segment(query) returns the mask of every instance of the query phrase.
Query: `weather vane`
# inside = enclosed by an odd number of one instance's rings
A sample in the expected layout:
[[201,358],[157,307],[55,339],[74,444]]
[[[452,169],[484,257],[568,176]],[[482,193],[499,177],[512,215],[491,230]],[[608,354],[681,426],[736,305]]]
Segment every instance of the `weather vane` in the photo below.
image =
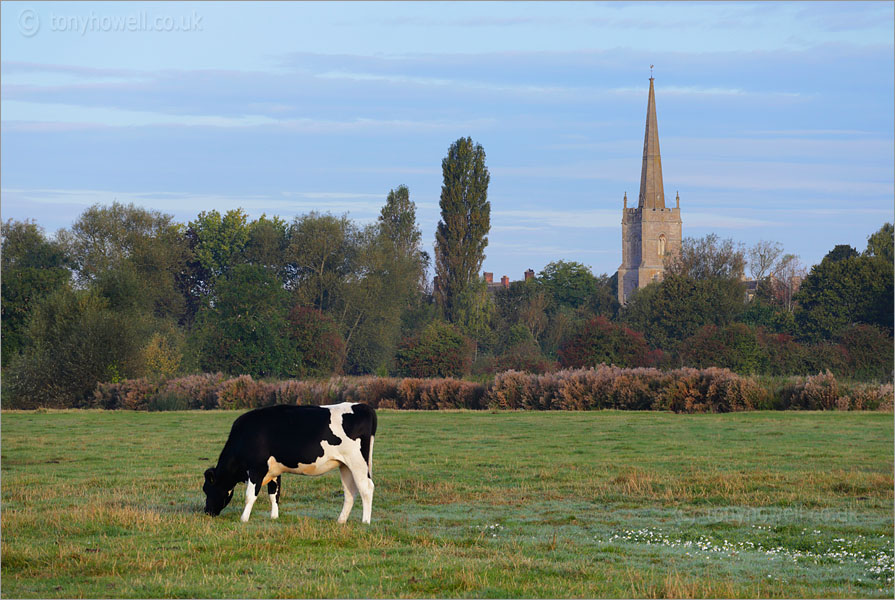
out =
[[653,71],[654,65],[651,64],[650,67],[651,74],[651,78],[653,78]]

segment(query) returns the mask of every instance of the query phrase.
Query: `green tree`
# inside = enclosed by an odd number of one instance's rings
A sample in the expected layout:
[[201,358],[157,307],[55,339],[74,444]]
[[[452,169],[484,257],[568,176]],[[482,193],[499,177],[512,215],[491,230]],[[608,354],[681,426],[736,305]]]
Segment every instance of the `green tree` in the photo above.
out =
[[425,276],[429,258],[421,248],[421,234],[416,221],[416,206],[410,199],[408,187],[402,185],[390,191],[375,225],[365,231],[358,256],[360,277],[355,277],[350,289],[355,308],[357,325],[352,332],[349,362],[351,372],[360,373],[377,372],[386,373],[399,343],[405,314],[419,307],[426,283]]
[[405,376],[416,377],[459,377],[469,372],[472,364],[473,356],[473,344],[456,327],[443,321],[433,321],[416,337],[406,341],[398,351],[395,359],[397,371]]
[[653,283],[636,292],[623,309],[622,319],[635,330],[642,332],[652,346],[670,352],[704,325],[709,324],[723,326],[739,318],[745,308],[744,300],[745,292],[743,284],[737,279],[716,277],[701,279],[670,273],[661,282]]
[[895,245],[895,230],[892,223],[886,223],[876,232],[868,237],[868,243],[865,255],[871,257],[877,257],[887,263],[892,264],[895,259],[895,252],[893,252],[893,245]]
[[42,228],[33,222],[10,220],[2,224],[0,258],[2,262],[2,276],[0,310],[0,324],[2,328],[2,364],[8,366],[13,357],[24,349],[27,344],[25,334],[29,320],[38,303],[52,293],[64,286],[71,276],[68,266],[69,261],[62,247],[54,241],[47,239]]
[[348,280],[356,271],[357,254],[362,232],[346,216],[336,217],[330,214],[310,213],[296,218],[290,226],[287,254],[290,274],[289,286],[293,291],[297,304],[314,307],[326,313],[335,315],[343,310],[345,303],[345,287]]
[[300,371],[301,357],[295,345],[289,341],[287,314],[288,295],[277,278],[262,266],[241,264],[231,267],[217,285],[215,302],[201,311],[198,316],[194,343],[199,353],[199,367],[205,371],[219,371],[234,375],[247,374],[257,378],[295,375]]
[[847,246],[838,246],[813,267],[803,282],[795,297],[798,306],[795,313],[801,338],[814,343],[824,340],[831,340],[851,324],[861,323],[875,326],[891,333],[893,324],[892,300],[893,280],[893,264],[875,256],[859,255],[855,251],[849,252]]
[[245,262],[263,267],[275,274],[279,278],[285,281],[286,275],[285,271],[287,262],[286,253],[289,244],[288,235],[288,225],[282,218],[275,216],[269,219],[263,214],[261,217],[247,224],[247,237],[243,252]]
[[838,244],[829,252],[825,256],[823,260],[830,262],[837,262],[859,256],[859,254],[856,249],[846,244]]
[[435,247],[435,268],[438,283],[435,290],[435,296],[446,318],[451,322],[457,321],[459,308],[458,300],[466,288],[478,280],[481,267],[485,257],[484,250],[488,243],[487,235],[490,229],[490,204],[486,197],[490,176],[486,166],[484,149],[468,137],[459,139],[450,146],[447,156],[442,160],[443,182],[440,201],[441,219],[437,225]]
[[617,277],[603,274],[598,277],[594,276],[589,267],[575,261],[556,261],[548,264],[539,274],[535,281],[550,295],[552,310],[565,306],[575,309],[580,309],[588,318],[593,315],[602,315],[612,318],[618,313],[619,305],[617,298]]
[[465,335],[473,339],[475,346],[475,356],[478,357],[479,345],[489,349],[493,344],[491,323],[494,313],[494,304],[484,279],[480,277],[477,281],[473,281],[463,289],[455,300],[455,323]]
[[79,407],[85,405],[98,382],[142,375],[141,349],[152,331],[146,319],[134,319],[132,314],[111,310],[107,299],[90,290],[75,290],[66,285],[53,293],[37,306],[30,321],[27,334],[31,342],[23,354],[14,358],[10,366],[6,383],[12,406],[22,408],[49,407]]
[[586,305],[597,292],[598,284],[597,278],[593,275],[589,267],[575,261],[557,261],[549,263],[538,275],[537,282],[552,298],[556,307],[565,306],[576,308]]
[[132,273],[149,310],[157,316],[167,318],[180,318],[185,310],[185,300],[178,284],[178,278],[185,268],[190,255],[181,226],[173,221],[173,216],[153,210],[145,210],[132,204],[124,205],[116,202],[109,206],[94,205],[83,212],[70,230],[64,230],[59,233],[59,238],[73,262],[76,277],[82,286],[90,285],[116,271]]

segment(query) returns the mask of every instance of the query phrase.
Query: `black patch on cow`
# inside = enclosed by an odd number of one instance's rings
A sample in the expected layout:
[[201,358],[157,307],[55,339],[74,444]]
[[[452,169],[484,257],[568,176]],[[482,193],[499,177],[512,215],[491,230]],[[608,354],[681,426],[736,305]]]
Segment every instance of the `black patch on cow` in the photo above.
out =
[[278,405],[252,410],[242,415],[234,422],[228,439],[221,453],[218,463],[218,475],[226,489],[231,489],[238,482],[245,481],[247,472],[253,482],[259,483],[268,470],[267,460],[272,456],[279,462],[291,468],[296,468],[299,463],[308,464],[313,463],[324,454],[323,441],[335,446],[342,442],[330,429],[331,411],[325,408],[309,406]]
[[370,463],[370,438],[375,435],[377,426],[377,418],[375,410],[371,407],[365,404],[357,404],[352,407],[352,412],[344,414],[342,421],[343,429],[348,437],[352,439],[356,439],[360,438],[361,448],[361,454],[368,466]]

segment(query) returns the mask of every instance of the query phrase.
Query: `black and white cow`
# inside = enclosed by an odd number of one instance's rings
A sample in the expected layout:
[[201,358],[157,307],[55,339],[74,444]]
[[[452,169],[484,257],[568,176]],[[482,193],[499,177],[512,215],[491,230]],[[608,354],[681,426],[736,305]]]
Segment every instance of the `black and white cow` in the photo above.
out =
[[363,507],[362,522],[370,523],[374,485],[372,479],[372,451],[377,422],[375,410],[366,404],[344,403],[326,407],[280,405],[261,408],[247,412],[235,420],[216,467],[206,469],[203,490],[206,495],[205,513],[216,516],[230,503],[236,483],[246,482],[246,504],[240,520],[248,521],[252,507],[263,487],[267,485],[271,503],[271,518],[277,519],[281,473],[320,475],[339,467],[344,493],[344,503],[337,522],[344,523],[351,512],[356,494],[360,494]]

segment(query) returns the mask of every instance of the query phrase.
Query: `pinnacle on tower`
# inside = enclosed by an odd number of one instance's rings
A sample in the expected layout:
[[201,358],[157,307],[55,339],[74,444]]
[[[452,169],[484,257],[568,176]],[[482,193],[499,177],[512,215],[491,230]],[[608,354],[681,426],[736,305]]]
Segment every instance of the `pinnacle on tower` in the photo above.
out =
[[654,78],[650,76],[650,83],[644,142],[643,160],[641,175],[640,193],[638,206],[643,209],[665,209],[664,192],[658,134],[654,88]]

